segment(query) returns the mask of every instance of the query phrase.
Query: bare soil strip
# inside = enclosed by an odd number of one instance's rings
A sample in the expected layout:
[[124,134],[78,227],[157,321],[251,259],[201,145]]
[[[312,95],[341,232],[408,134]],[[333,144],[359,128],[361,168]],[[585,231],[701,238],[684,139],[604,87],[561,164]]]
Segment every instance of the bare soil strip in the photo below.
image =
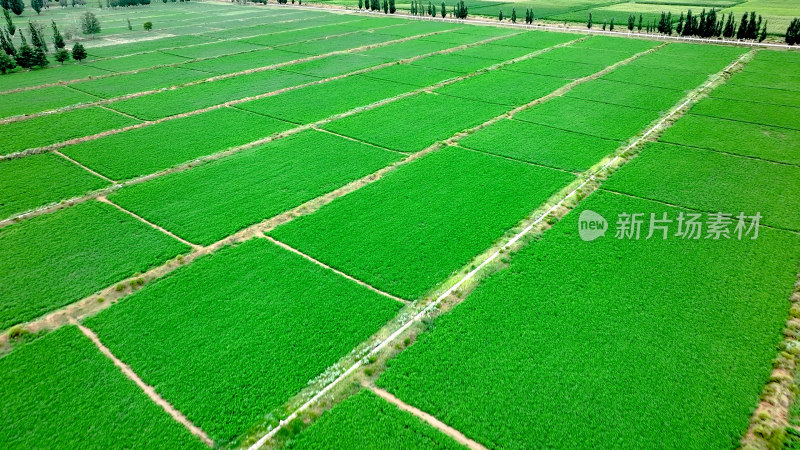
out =
[[155,403],[162,407],[171,417],[182,425],[193,434],[199,438],[208,446],[213,448],[214,443],[204,431],[195,425],[156,392],[154,388],[148,385],[126,364],[118,358],[102,343],[97,335],[90,329],[72,319],[71,323],[79,328],[82,333],[93,342],[96,347],[117,366],[126,377],[131,380]]
[[407,404],[390,393],[373,385],[364,385],[371,391],[388,402],[393,404],[402,410],[410,413],[432,426],[443,433],[451,437],[459,443],[473,450],[486,450],[486,447],[468,438],[462,433],[437,419],[433,416],[417,408]]
[[[473,269],[461,276],[433,301],[426,305],[384,339],[376,343],[364,358],[357,360],[335,379],[331,381],[309,399],[250,446],[248,450],[257,450],[261,448],[289,423],[298,417],[303,412],[315,404],[335,386],[348,378],[363,366],[368,357],[377,356],[392,343],[405,333],[410,327],[436,311],[445,300],[455,297],[454,302],[460,301],[460,296],[454,294],[468,283],[474,284],[479,282],[478,274],[487,266],[495,261],[504,253],[512,249],[527,235],[549,217],[559,218],[568,212],[567,203],[583,197],[599,187],[597,178],[617,169],[627,161],[628,152],[640,147],[644,143],[655,138],[673,121],[687,110],[689,106],[705,95],[722,80],[734,68],[752,58],[753,50],[738,58],[728,66],[712,76],[710,81],[693,91],[679,104],[672,109],[641,135],[617,153],[598,169],[588,171],[584,180],[575,187],[568,187],[568,193],[559,193],[543,205],[553,204],[543,212],[536,214],[522,229],[504,243],[498,244],[488,256],[480,255]],[[591,79],[601,75],[595,74],[585,78]],[[486,124],[495,123],[496,119],[490,119]],[[654,49],[638,54],[643,55]]]
[[260,233],[262,237],[263,237],[282,248],[298,255],[310,261],[315,264],[331,271],[366,288],[386,297],[401,303],[406,304],[410,303],[410,301],[392,295],[376,288],[361,280],[357,279],[334,268],[288,245],[269,236]]

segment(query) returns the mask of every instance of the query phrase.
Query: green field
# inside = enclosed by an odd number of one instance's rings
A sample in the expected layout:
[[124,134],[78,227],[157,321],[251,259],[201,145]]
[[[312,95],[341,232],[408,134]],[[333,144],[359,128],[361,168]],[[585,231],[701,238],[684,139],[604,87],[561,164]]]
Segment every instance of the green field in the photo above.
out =
[[[725,448],[737,443],[767,377],[788,309],[787,299],[800,261],[800,239],[794,234],[761,228],[759,240],[727,241],[696,240],[616,240],[612,234],[587,244],[577,236],[579,210],[574,212],[512,259],[510,268],[488,279],[458,307],[435,321],[434,328],[392,362],[377,383],[407,402],[430,413],[488,447],[521,448],[546,447],[638,447]],[[628,211],[675,215],[679,210],[652,202],[599,192],[587,199],[585,207],[608,218],[611,226],[617,213]]]
[[[396,313],[402,304],[372,292],[263,239],[257,239],[204,258],[143,290],[87,322],[109,348],[123,359],[163,396],[219,442],[234,439],[270,411],[277,408],[360,342],[367,338]],[[152,311],[162,311],[154,318]]]
[[109,205],[92,201],[0,229],[0,247],[4,256],[0,273],[0,283],[3,287],[4,294],[0,311],[0,328],[6,329],[11,325],[38,317],[52,310],[70,303],[134,274],[145,270],[187,250],[186,246],[137,221]]
[[0,161],[0,220],[4,218],[49,204],[79,196],[89,191],[110,185],[107,181],[89,173],[61,157],[50,153],[46,153],[22,158]]
[[296,439],[286,446],[292,449],[308,449],[377,448],[391,449],[428,448],[458,449],[462,447],[451,438],[441,433],[407,413],[390,404],[368,391],[361,391],[327,413]]
[[115,447],[124,441],[128,447],[169,448],[205,448],[203,444],[152,402],[133,382],[129,380],[84,337],[76,327],[69,326],[22,346],[0,360],[0,387],[5,407],[14,414],[3,414],[0,420],[0,440],[8,447],[19,448],[66,447],[103,448]]
[[[315,214],[302,217],[269,233],[274,237],[338,269],[351,274],[381,289],[407,299],[417,299],[468,262],[472,257],[488,246],[560,187],[570,182],[572,175],[557,171],[505,160],[466,150],[448,147],[409,164],[387,175],[382,179],[328,205]],[[321,232],[329,237],[325,240],[317,239]]]
[[128,187],[111,196],[112,200],[143,217],[172,231],[183,238],[195,243],[210,244],[234,233],[243,228],[297,206],[400,159],[402,155],[326,133],[311,130],[261,146],[189,171],[180,172],[146,183]]
[[[800,266],[800,53],[738,45],[708,45],[629,36],[621,19],[610,36],[583,32],[587,12],[660,14],[660,10],[754,8],[768,18],[771,30],[795,10],[768,0],[669,0],[641,3],[570,0],[466,0],[470,17],[517,11],[517,25],[408,18],[409,3],[399,1],[397,14],[355,12],[356,0],[332,0],[323,5],[179,1],[127,7],[51,3],[37,15],[27,0],[21,17],[11,13],[15,49],[35,41],[27,22],[42,28],[50,66],[0,75],[0,387],[5,408],[0,424],[0,448],[176,448],[205,446],[187,430],[211,437],[211,448],[247,448],[268,435],[262,448],[456,448],[466,439],[489,448],[780,448],[784,434],[782,416],[798,427],[788,383],[800,341],[787,318],[799,315],[790,301]],[[87,49],[87,60],[56,62],[52,20],[71,49],[78,40]],[[585,243],[585,210],[601,214],[610,227],[604,235]],[[641,218],[641,239],[618,239],[621,212]],[[706,221],[697,240],[676,233],[693,216]],[[714,238],[710,222],[717,213],[730,214],[728,233]],[[79,25],[86,12],[95,14],[103,29],[91,37]],[[535,27],[570,15],[574,27],[556,31]],[[671,218],[666,236],[648,229],[663,212]],[[534,27],[521,27],[526,7],[536,14]]]

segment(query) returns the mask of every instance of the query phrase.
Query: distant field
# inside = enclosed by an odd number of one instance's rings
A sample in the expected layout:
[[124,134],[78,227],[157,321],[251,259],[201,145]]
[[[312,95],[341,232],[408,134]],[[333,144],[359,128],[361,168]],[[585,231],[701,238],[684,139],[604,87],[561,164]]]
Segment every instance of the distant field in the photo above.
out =
[[[133,7],[57,6],[15,17],[17,47],[29,21],[41,24],[52,51],[51,19],[72,44],[79,36],[89,55],[86,60],[0,76],[0,387],[10,413],[0,420],[0,448],[185,448],[205,445],[149,398],[126,374],[181,413],[219,448],[245,447],[280,426],[268,448],[456,448],[465,438],[490,448],[587,447],[737,447],[770,375],[800,261],[800,54],[792,52],[492,26],[282,6],[190,1]],[[589,243],[579,239],[579,215],[587,209],[602,214],[613,227],[620,212],[650,214],[761,214],[758,239],[616,239],[613,230]],[[622,3],[575,0],[503,2],[467,1],[472,15],[533,9],[537,17],[582,16],[591,8],[609,12],[680,10],[685,3]],[[88,327],[131,372],[120,371],[72,322]],[[92,39],[81,36],[77,20],[86,10],[96,14],[103,30]],[[282,421],[344,372],[347,376],[292,422]],[[468,273],[475,275],[434,308],[430,302]],[[702,0],[695,7],[746,8],[729,0]],[[534,232],[502,248],[520,229]],[[470,272],[496,251],[496,256],[483,271]],[[591,177],[611,160],[615,170]],[[146,272],[139,283],[119,284]],[[413,317],[422,319],[392,334]]]

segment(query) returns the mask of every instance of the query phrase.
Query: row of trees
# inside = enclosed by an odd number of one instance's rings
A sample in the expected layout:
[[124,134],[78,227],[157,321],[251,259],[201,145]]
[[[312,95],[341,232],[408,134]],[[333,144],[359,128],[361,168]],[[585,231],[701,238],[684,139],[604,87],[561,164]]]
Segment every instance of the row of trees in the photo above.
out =
[[800,18],[793,19],[788,28],[785,39],[787,44],[792,45],[796,44],[800,44]]
[[[20,47],[16,48],[12,37],[16,34],[16,28],[7,17],[7,25],[5,29],[0,28],[0,47],[2,51],[0,55],[0,71],[4,74],[18,66],[27,69],[38,67],[43,68],[50,64],[47,55],[49,50],[42,25],[28,21],[28,34],[30,38],[30,45],[23,31],[19,33]],[[66,49],[66,42],[55,21],[51,21],[52,33],[52,41],[54,48],[54,57],[57,62],[63,63],[71,58],[80,62],[87,57],[86,49],[79,43],[75,43],[71,52]],[[99,32],[99,23],[93,13],[87,12],[83,17],[83,25],[84,31]]]
[[[447,16],[447,6],[444,1],[441,3],[440,8],[437,13],[437,7],[429,1],[427,7],[417,1],[412,0],[410,8],[410,13],[413,15],[420,16],[427,15],[435,18],[439,13],[443,19]],[[451,16],[458,19],[466,19],[468,14],[468,10],[463,0],[461,0],[451,9]],[[359,7],[361,7],[361,0],[359,0]]]
[[[762,21],[762,17],[753,12],[743,15],[738,27],[734,15],[717,14],[716,9],[712,9],[707,13],[704,8],[699,15],[693,15],[690,9],[685,16],[682,12],[676,24],[670,12],[662,12],[658,21],[654,19],[643,25],[643,16],[639,14],[638,21],[634,15],[629,15],[627,22],[627,27],[630,32],[636,28],[640,32],[644,27],[647,32],[657,32],[661,34],[671,35],[674,33],[680,36],[693,36],[705,38],[720,37],[762,41],[766,38],[767,30],[767,21]],[[593,28],[592,15],[590,12],[587,24],[588,28]],[[612,17],[609,29],[614,30],[614,21]],[[606,22],[604,21],[602,29],[606,30]]]
[[364,9],[374,11],[378,11],[382,10],[386,14],[394,14],[396,11],[395,0],[383,0],[383,3],[379,0],[359,0],[358,5],[359,9]]

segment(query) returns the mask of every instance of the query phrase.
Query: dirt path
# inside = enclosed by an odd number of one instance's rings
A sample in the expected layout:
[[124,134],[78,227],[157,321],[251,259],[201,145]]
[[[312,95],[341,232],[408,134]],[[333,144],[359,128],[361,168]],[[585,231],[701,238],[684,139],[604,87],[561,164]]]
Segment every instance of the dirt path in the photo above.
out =
[[431,415],[417,408],[407,404],[390,393],[373,385],[365,385],[365,387],[380,397],[402,410],[410,413],[432,426],[443,433],[451,437],[459,443],[473,450],[486,450],[486,447],[468,438],[462,433],[456,429],[442,422]]
[[126,364],[119,359],[102,343],[97,335],[90,329],[72,319],[71,323],[79,328],[82,333],[93,342],[95,346],[118,367],[125,376],[136,384],[152,401],[158,405],[176,421],[181,424],[201,440],[208,446],[213,448],[214,443],[205,432],[190,421],[180,412],[158,394],[153,387],[148,385]]

